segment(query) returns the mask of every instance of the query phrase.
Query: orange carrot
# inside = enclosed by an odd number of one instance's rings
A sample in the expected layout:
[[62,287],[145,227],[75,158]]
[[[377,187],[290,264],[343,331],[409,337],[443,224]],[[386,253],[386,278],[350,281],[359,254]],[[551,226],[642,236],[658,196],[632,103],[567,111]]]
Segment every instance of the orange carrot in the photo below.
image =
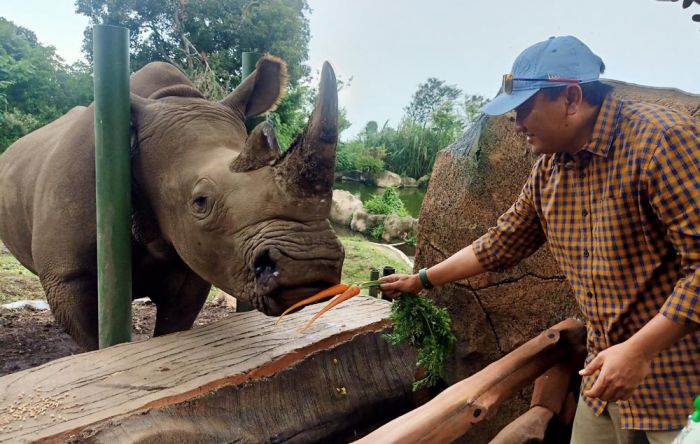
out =
[[287,309],[280,315],[275,324],[279,323],[282,318],[288,313],[293,310],[299,307],[307,305],[330,296],[334,296],[343,292],[348,289],[348,285],[340,283],[328,288],[317,293],[292,305],[292,306]]
[[344,301],[349,299],[359,294],[361,290],[358,285],[352,285],[348,288],[341,294],[330,302],[325,306],[317,313],[311,319],[306,325],[299,330],[299,332],[303,332],[311,326],[317,318],[330,309]]

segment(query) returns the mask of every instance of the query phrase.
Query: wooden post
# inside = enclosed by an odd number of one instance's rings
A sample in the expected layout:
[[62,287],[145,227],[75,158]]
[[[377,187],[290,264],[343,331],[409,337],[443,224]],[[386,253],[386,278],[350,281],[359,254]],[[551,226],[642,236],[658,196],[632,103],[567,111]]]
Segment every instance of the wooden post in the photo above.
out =
[[[370,272],[370,276],[369,281],[374,281],[379,279],[379,270],[375,268],[372,268]],[[369,295],[372,297],[378,297],[379,291],[377,287],[371,287],[369,290]]]

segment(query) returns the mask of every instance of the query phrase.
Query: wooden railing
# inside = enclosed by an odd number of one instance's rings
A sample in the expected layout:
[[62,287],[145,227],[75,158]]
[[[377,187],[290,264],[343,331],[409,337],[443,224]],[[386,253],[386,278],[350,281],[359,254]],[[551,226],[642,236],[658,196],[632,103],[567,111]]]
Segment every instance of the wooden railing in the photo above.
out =
[[578,320],[568,319],[552,327],[477,373],[451,386],[427,403],[388,423],[358,441],[365,444],[392,443],[420,443],[451,442],[463,435],[475,424],[489,417],[497,407],[536,379],[530,410],[501,431],[492,442],[513,444],[543,440],[548,424],[555,418],[565,423],[572,421],[576,403],[577,379],[576,370],[581,368],[585,355],[585,328]]

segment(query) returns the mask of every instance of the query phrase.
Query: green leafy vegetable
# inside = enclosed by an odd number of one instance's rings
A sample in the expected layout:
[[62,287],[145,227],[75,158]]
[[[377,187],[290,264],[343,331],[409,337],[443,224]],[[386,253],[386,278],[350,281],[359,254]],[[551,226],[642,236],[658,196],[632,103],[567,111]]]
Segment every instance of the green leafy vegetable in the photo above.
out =
[[403,293],[400,299],[393,302],[389,319],[393,321],[393,331],[383,337],[392,345],[407,344],[417,349],[417,366],[424,370],[426,377],[413,383],[413,390],[430,387],[436,384],[440,378],[444,376],[445,365],[454,348],[456,339],[451,330],[451,322],[447,309],[436,307],[430,299],[411,293]]

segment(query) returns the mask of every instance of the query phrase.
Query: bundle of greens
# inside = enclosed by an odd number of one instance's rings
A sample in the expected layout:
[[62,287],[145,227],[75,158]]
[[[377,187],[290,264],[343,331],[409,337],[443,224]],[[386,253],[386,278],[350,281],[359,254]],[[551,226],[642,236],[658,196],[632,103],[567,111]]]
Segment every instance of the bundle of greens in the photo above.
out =
[[417,366],[425,370],[425,377],[413,383],[413,391],[435,385],[444,374],[447,359],[453,350],[456,340],[451,330],[451,322],[447,309],[436,307],[430,299],[411,293],[403,293],[399,299],[393,302],[389,319],[393,321],[393,332],[384,336],[391,345],[407,344],[417,349]]

